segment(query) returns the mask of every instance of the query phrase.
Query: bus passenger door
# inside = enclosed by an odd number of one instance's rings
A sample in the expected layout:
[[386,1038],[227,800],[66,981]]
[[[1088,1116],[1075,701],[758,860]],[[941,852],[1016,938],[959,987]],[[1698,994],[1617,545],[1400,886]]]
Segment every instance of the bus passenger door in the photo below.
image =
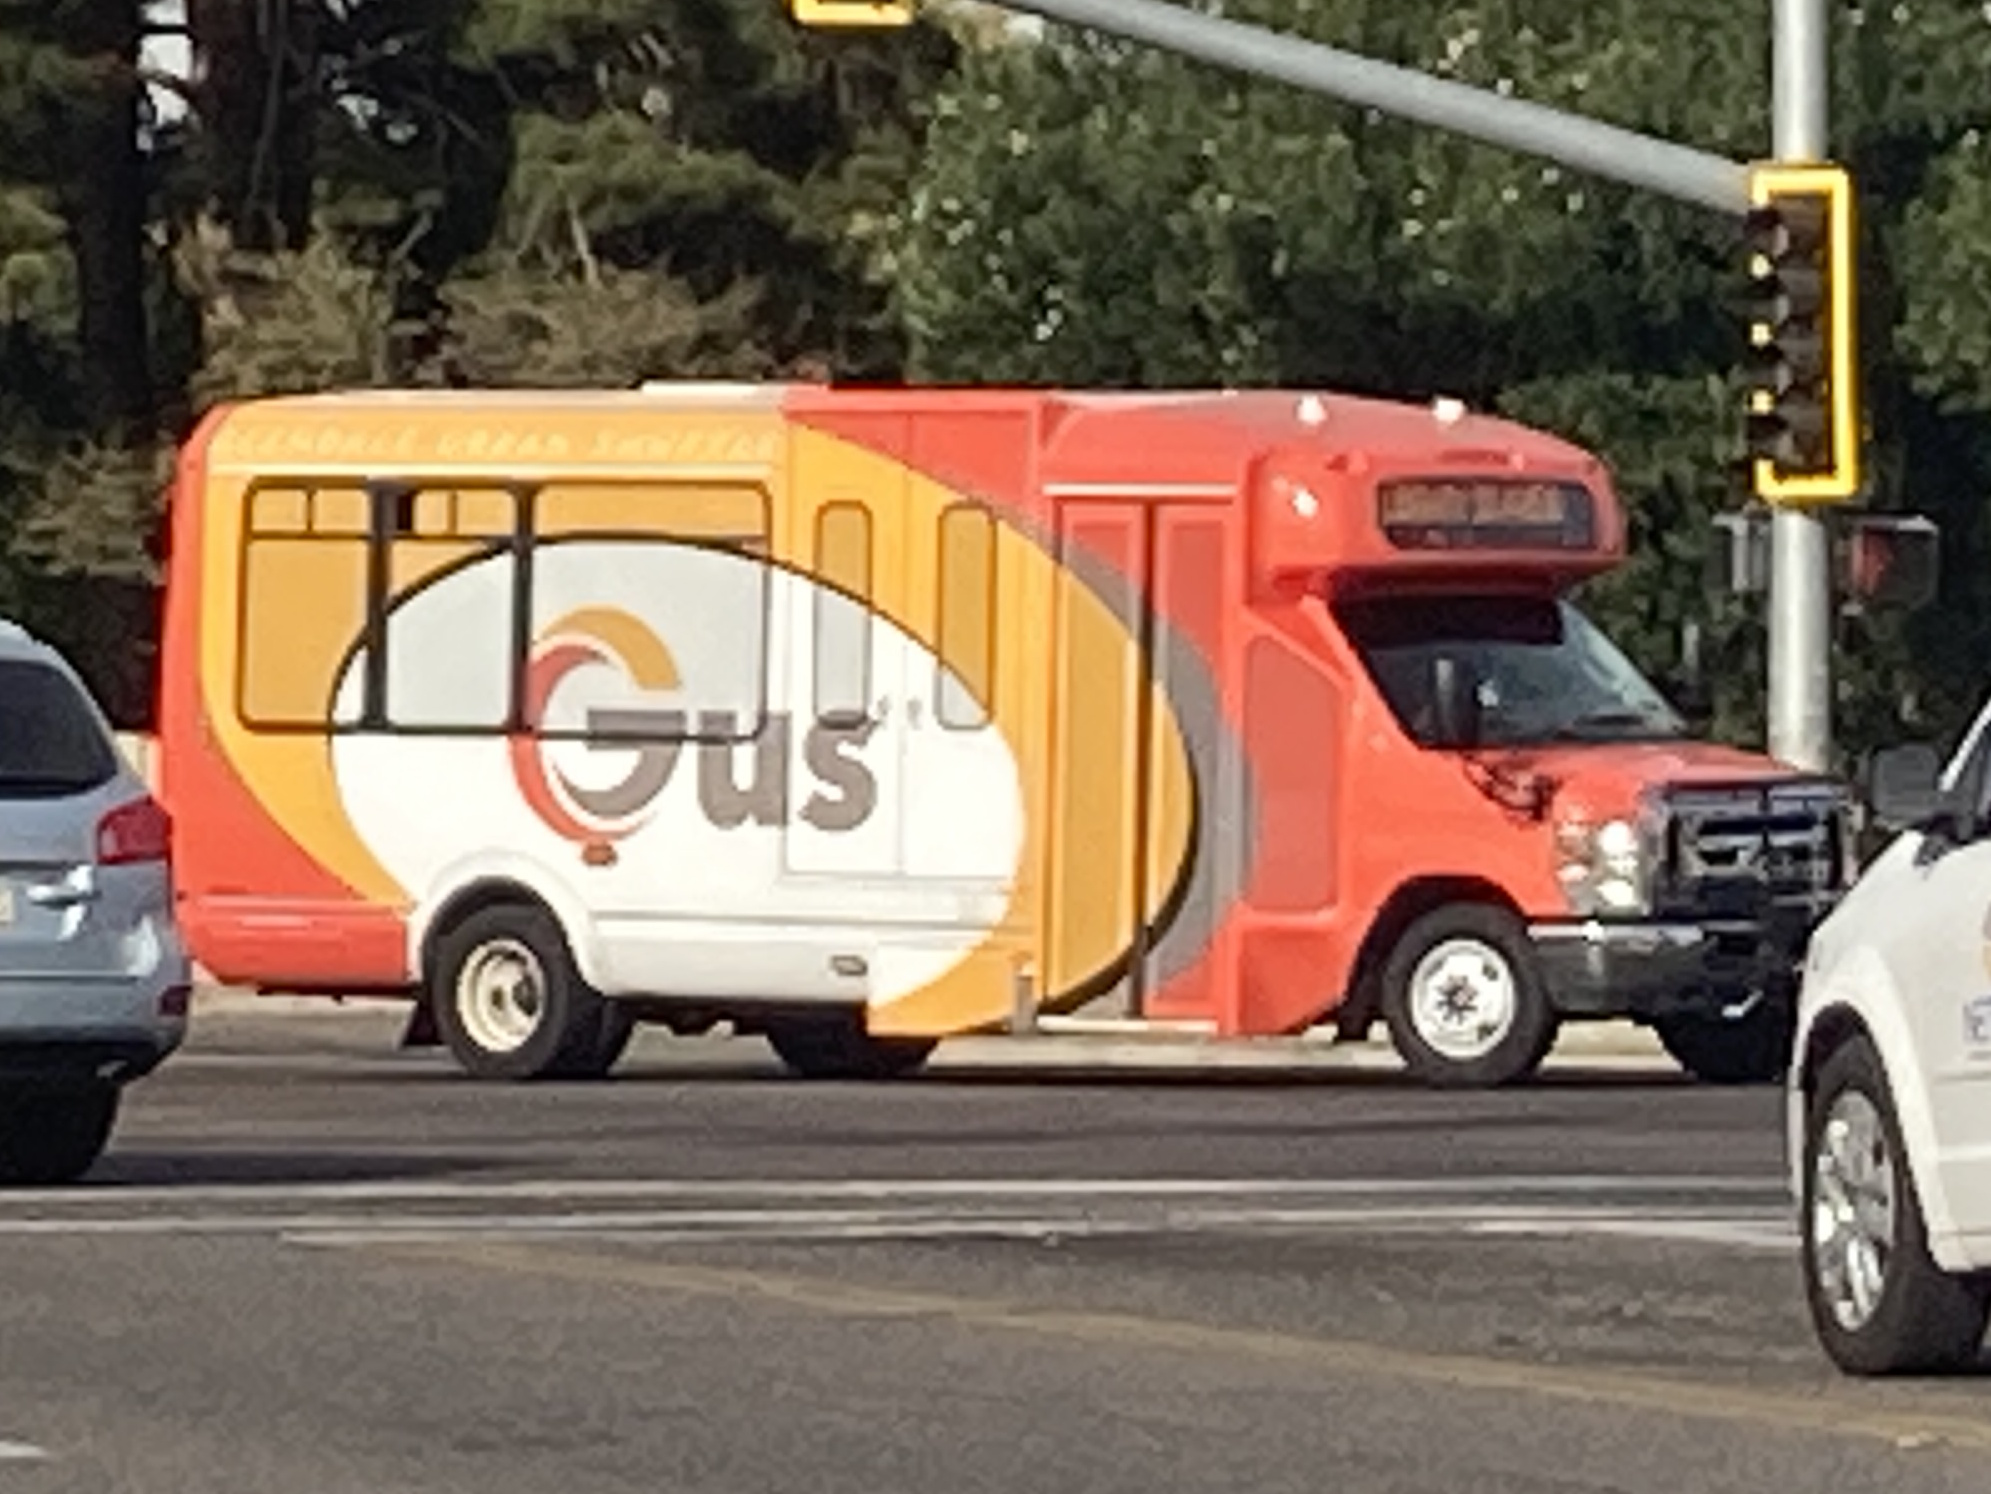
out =
[[1222,631],[1226,538],[1221,511],[1200,504],[1086,499],[1061,503],[1058,514],[1060,574],[1055,605],[1044,932],[1044,994],[1098,1018],[1202,1016],[1206,999],[1175,992],[1169,1012],[1149,1010],[1170,969],[1160,955],[1163,938],[1191,953],[1205,944],[1215,927],[1207,896],[1182,897],[1197,854],[1196,792],[1188,745],[1169,687],[1171,677],[1206,678],[1207,665],[1196,662]]
[[1048,781],[1050,821],[1047,843],[1044,995],[1083,998],[1088,1016],[1139,1016],[1145,961],[1138,946],[1145,921],[1137,874],[1142,855],[1142,751],[1146,697],[1142,593],[1147,579],[1151,518],[1144,504],[1110,501],[1065,501],[1058,508],[1059,579],[1053,612],[1053,707]]

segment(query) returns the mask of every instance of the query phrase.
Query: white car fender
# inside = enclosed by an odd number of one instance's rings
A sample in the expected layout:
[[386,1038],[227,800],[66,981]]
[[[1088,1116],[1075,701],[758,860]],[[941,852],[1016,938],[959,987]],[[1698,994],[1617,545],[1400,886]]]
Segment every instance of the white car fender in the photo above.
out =
[[1787,1090],[1786,1119],[1787,1164],[1794,1202],[1803,1196],[1805,1101],[1801,1063],[1823,1019],[1835,1013],[1849,1013],[1863,1026],[1880,1057],[1934,1257],[1944,1269],[1962,1269],[1954,1250],[1955,1224],[1939,1169],[1935,1166],[1936,1143],[1927,1076],[1922,1070],[1905,1018],[1906,1004],[1883,960],[1871,949],[1854,947],[1824,971],[1807,972],[1794,1051],[1799,1057]]

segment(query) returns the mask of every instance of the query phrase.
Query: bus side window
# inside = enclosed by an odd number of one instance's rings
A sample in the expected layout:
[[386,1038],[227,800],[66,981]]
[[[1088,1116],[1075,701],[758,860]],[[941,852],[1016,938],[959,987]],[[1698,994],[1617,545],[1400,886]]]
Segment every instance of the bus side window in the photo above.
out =
[[246,496],[247,516],[239,606],[236,707],[239,718],[252,731],[324,732],[333,725],[349,727],[359,724],[362,702],[360,672],[341,668],[365,629],[369,548],[366,493],[356,486],[315,488],[299,483],[255,485]]
[[868,606],[871,597],[872,527],[869,509],[858,502],[840,501],[823,505],[816,522],[813,639],[814,714],[821,724],[832,727],[854,727],[869,719],[871,712],[871,618]]
[[945,509],[939,522],[937,715],[944,728],[974,731],[988,725],[994,682],[996,559],[994,519],[985,508],[963,504]]
[[674,741],[745,742],[760,739],[767,723],[767,655],[771,593],[772,504],[766,488],[752,481],[663,478],[651,480],[577,479],[548,484],[536,492],[527,632],[536,651],[560,640],[601,653],[618,682],[596,669],[590,684],[553,695],[533,724],[541,739],[637,744]]
[[385,731],[459,735],[494,735],[505,729],[511,708],[513,564],[509,538],[513,500],[507,491],[453,486],[389,489],[382,542],[387,548],[384,697],[381,726]]

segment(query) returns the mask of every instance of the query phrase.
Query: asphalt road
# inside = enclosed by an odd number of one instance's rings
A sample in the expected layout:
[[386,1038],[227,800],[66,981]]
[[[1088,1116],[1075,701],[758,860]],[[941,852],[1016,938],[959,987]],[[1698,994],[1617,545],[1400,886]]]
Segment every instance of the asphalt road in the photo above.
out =
[[511,1089],[470,1084],[434,1054],[393,1054],[390,1022],[208,1022],[194,1049],[134,1093],[113,1155],[82,1189],[0,1198],[0,1491],[394,1491],[907,1494],[981,1490],[1563,1494],[1758,1494],[1764,1487],[1900,1494],[1991,1489],[1991,1376],[1875,1387],[1839,1379],[1818,1356],[1802,1315],[1782,1187],[1775,1092],[1711,1090],[1621,1063],[1559,1068],[1532,1089],[1486,1096],[1426,1094],[1384,1073],[1256,1068],[1196,1081],[1156,1069],[1092,1076],[956,1063],[920,1080],[873,1086],[788,1081],[755,1044],[643,1043],[609,1084]]

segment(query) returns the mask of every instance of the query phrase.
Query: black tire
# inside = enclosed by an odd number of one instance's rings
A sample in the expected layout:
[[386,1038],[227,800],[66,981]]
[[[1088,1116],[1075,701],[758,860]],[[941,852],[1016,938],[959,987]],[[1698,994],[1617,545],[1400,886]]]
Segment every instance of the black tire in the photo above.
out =
[[0,1184],[15,1186],[51,1186],[73,1182],[87,1174],[107,1148],[121,1104],[121,1090],[115,1085],[92,1082],[10,1090],[0,1097]]
[[603,998],[601,1020],[596,1039],[596,1049],[590,1065],[593,1072],[604,1075],[614,1068],[633,1039],[638,1023],[626,1002]]
[[900,1077],[922,1068],[938,1045],[936,1040],[882,1037],[867,1034],[857,1019],[827,1018],[784,1021],[771,1025],[766,1032],[767,1041],[778,1057],[797,1076],[812,1079],[849,1079],[882,1080]]
[[1723,1085],[1756,1085],[1780,1082],[1788,1072],[1794,1031],[1793,1017],[1786,1003],[1764,1000],[1739,1019],[1726,1019],[1716,1015],[1675,1016],[1654,1020],[1653,1028],[1661,1044],[1684,1071],[1704,1082]]
[[[1920,1199],[1909,1171],[1891,1093],[1878,1055],[1868,1038],[1859,1035],[1836,1050],[1820,1069],[1805,1117],[1801,1219],[1801,1251],[1807,1303],[1817,1337],[1829,1358],[1845,1373],[1864,1376],[1935,1373],[1967,1368],[1978,1360],[1991,1311],[1991,1295],[1982,1283],[1943,1272],[1930,1256]],[[1843,1295],[1826,1263],[1841,1252],[1822,1248],[1819,1238],[1819,1163],[1825,1131],[1843,1105],[1876,1121],[1875,1144],[1885,1156],[1860,1148],[1893,1190],[1892,1237],[1883,1248],[1878,1296],[1864,1316],[1854,1307],[1844,1317],[1838,1304]]]
[[[1514,914],[1488,904],[1455,904],[1419,916],[1402,935],[1383,966],[1380,1009],[1396,1051],[1412,1075],[1434,1088],[1490,1088],[1519,1081],[1534,1074],[1553,1046],[1559,1026],[1523,924]],[[1483,1042],[1439,1047],[1427,1033],[1415,989],[1430,977],[1418,969],[1428,958],[1449,946],[1468,963],[1475,958],[1512,995],[1504,1018],[1494,1024],[1498,1034]]]
[[[437,1027],[460,1068],[475,1079],[514,1080],[602,1078],[618,1058],[630,1035],[609,1003],[582,981],[558,922],[545,909],[527,904],[499,904],[478,909],[444,932],[435,943],[429,989]],[[491,983],[478,985],[487,972]],[[510,980],[510,994],[500,990]]]

